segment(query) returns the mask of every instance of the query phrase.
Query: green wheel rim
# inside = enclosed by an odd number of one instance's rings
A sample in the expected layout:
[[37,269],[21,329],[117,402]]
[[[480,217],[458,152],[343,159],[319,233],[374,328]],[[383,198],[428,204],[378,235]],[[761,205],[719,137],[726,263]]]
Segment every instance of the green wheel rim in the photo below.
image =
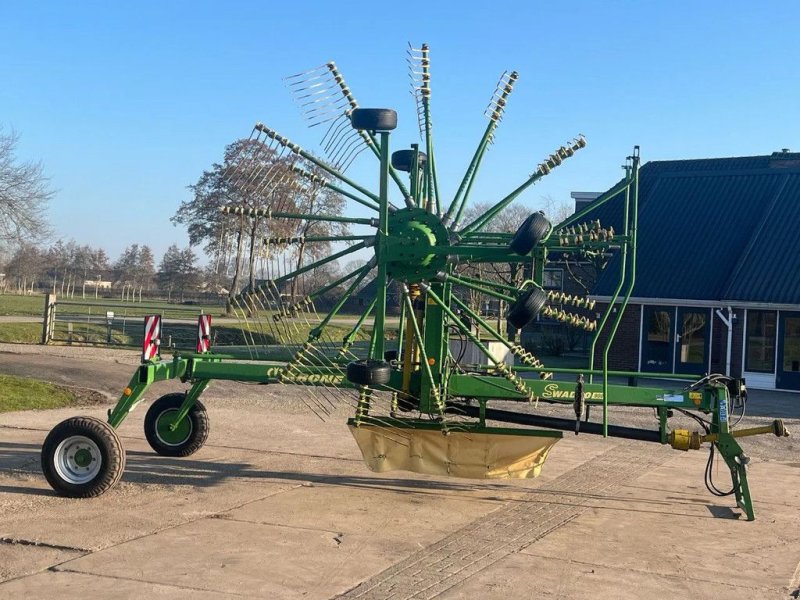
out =
[[170,427],[178,410],[173,408],[164,411],[160,413],[156,421],[156,436],[160,442],[168,446],[178,446],[186,442],[191,436],[193,429],[192,422],[188,415],[182,419],[173,431]]

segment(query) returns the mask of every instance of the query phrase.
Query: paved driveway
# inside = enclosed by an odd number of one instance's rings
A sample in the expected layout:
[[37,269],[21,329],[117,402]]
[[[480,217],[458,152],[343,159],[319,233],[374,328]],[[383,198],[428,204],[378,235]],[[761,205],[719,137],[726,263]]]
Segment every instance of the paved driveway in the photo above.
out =
[[[144,409],[138,408],[119,429],[129,457],[125,477],[115,489],[94,501],[54,497],[39,471],[39,447],[49,428],[62,419],[79,413],[102,416],[107,407],[0,414],[0,598],[470,598],[789,598],[800,586],[800,451],[794,439],[775,444],[744,443],[753,456],[750,475],[758,519],[751,524],[738,519],[730,499],[708,495],[702,482],[706,452],[681,453],[660,446],[585,436],[568,436],[555,447],[540,479],[510,482],[441,479],[404,473],[376,475],[366,469],[344,423],[344,409],[325,423],[303,408],[303,388],[218,384],[204,396],[213,423],[208,445],[189,459],[167,459],[151,453],[141,430]],[[89,355],[81,349],[1,348],[13,354],[0,354],[0,372],[15,371],[116,394],[127,381],[136,362],[136,353]],[[156,394],[182,387],[162,383]]]

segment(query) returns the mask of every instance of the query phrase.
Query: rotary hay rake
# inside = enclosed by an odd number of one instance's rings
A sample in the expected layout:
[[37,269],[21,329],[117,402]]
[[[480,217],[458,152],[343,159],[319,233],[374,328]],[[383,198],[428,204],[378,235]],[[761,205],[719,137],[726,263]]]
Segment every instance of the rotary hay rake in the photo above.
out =
[[[152,403],[145,417],[145,437],[158,454],[181,457],[197,452],[208,436],[210,420],[199,398],[212,379],[309,386],[305,405],[323,420],[343,403],[354,412],[348,423],[369,468],[378,472],[396,469],[447,476],[520,478],[537,476],[550,448],[569,430],[656,442],[686,451],[710,444],[706,484],[714,494],[732,494],[749,519],[754,518],[745,468],[748,460],[735,438],[764,433],[788,435],[780,420],[761,428],[735,429],[730,417],[747,399],[743,381],[717,375],[705,377],[682,390],[612,385],[608,377],[637,375],[608,370],[608,354],[636,278],[639,148],[627,160],[624,178],[590,207],[553,226],[541,212],[530,214],[513,234],[496,230],[492,223],[523,192],[586,146],[582,135],[550,154],[524,182],[484,211],[468,219],[467,201],[519,75],[503,73],[485,112],[488,124],[450,203],[445,202],[438,183],[432,131],[430,54],[427,45],[407,51],[421,143],[390,154],[390,134],[398,122],[394,110],[361,108],[334,62],[285,79],[310,127],[321,130],[324,161],[260,122],[227,160],[224,178],[229,202],[220,208],[231,219],[252,219],[252,234],[265,229],[261,258],[270,278],[241,292],[232,302],[246,342],[243,355],[209,352],[209,320],[201,321],[197,352],[176,352],[170,360],[160,358],[156,322],[152,320],[142,362],[105,422],[82,416],[58,424],[43,443],[42,464],[47,481],[61,494],[76,497],[98,496],[114,485],[124,470],[125,454],[115,430],[155,382],[177,378],[192,385],[185,394],[166,394]],[[614,296],[595,321],[594,300],[543,289],[544,267],[550,257],[601,257],[620,252],[620,275]],[[593,333],[588,369],[548,369],[516,340],[516,333],[540,315]],[[659,427],[653,431],[608,425],[608,406],[632,406],[655,410]],[[376,155],[380,167],[377,193],[351,179],[344,172],[364,150]],[[314,287],[314,273],[356,253],[371,252],[368,263]],[[590,215],[600,204],[621,203],[622,231],[604,227]],[[481,303],[488,299],[508,306],[506,331],[481,315],[470,295]],[[721,492],[710,480],[715,452],[722,456],[733,478],[730,492]],[[575,420],[535,414],[540,401],[572,406]],[[375,291],[359,315],[351,319],[340,314],[363,289]],[[696,419],[703,431],[668,428],[674,410]],[[483,276],[480,265],[505,265],[514,276],[511,281]],[[365,217],[339,216],[331,198],[371,212]],[[398,326],[388,315],[390,289],[399,290]],[[518,401],[530,406],[523,411],[497,409],[494,401]],[[588,422],[589,406],[602,406],[602,423]],[[336,299],[327,312],[318,312],[316,303],[333,293]],[[482,357],[481,364],[465,363],[465,344]],[[290,360],[273,359],[276,345],[291,352]],[[577,378],[577,383],[552,379],[555,372]],[[389,201],[391,184],[397,188],[399,203]],[[513,423],[514,427],[489,426],[486,421]],[[369,230],[353,235],[349,227]]]

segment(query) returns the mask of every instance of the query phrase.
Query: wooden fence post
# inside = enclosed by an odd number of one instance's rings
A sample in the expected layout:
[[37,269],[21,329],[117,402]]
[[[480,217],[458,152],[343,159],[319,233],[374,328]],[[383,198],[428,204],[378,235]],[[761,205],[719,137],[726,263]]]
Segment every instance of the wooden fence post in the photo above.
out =
[[42,335],[41,344],[43,345],[47,345],[52,337],[52,331],[56,301],[56,295],[49,293],[45,295],[45,299],[43,319]]

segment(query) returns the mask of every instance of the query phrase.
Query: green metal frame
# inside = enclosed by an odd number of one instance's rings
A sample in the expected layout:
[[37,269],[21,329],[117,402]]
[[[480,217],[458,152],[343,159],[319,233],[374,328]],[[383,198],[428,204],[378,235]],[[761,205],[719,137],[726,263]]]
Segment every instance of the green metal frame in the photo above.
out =
[[[711,414],[712,442],[730,469],[737,502],[751,521],[754,517],[742,452],[726,418],[730,396],[726,386],[709,381],[696,390],[674,392],[666,388],[614,386],[608,378],[642,374],[608,370],[608,355],[636,281],[639,153],[637,146],[628,163],[624,180],[592,205],[553,228],[528,256],[520,256],[508,249],[511,234],[484,231],[489,222],[513,200],[586,144],[580,137],[545,160],[530,177],[468,225],[461,226],[466,201],[517,75],[502,79],[489,122],[450,206],[443,211],[436,177],[430,117],[430,98],[427,47],[423,47],[423,94],[424,144],[428,160],[419,162],[419,145],[413,145],[414,156],[407,189],[390,163],[390,132],[361,132],[364,140],[379,159],[379,192],[374,194],[261,123],[255,128],[345,185],[323,184],[377,212],[375,218],[355,218],[234,208],[225,209],[235,214],[326,221],[369,225],[376,229],[374,236],[361,236],[275,239],[274,243],[353,241],[358,243],[268,283],[272,286],[368,246],[374,248],[374,260],[283,311],[281,317],[291,318],[294,309],[345,282],[350,282],[345,294],[321,322],[310,330],[308,339],[289,363],[239,359],[221,354],[178,353],[171,359],[142,363],[107,418],[116,429],[154,383],[177,378],[191,386],[169,427],[177,428],[212,380],[342,387],[356,389],[359,400],[351,425],[374,422],[369,413],[372,389],[350,383],[345,376],[346,359],[363,324],[372,318],[368,359],[382,361],[386,347],[387,289],[392,280],[401,282],[403,290],[397,365],[385,390],[417,399],[420,416],[404,420],[393,416],[380,420],[381,426],[411,427],[449,431],[445,412],[448,401],[460,398],[477,399],[480,409],[478,422],[458,424],[459,428],[490,433],[560,437],[561,431],[486,427],[485,416],[488,403],[496,400],[574,404],[576,384],[520,375],[526,373],[547,377],[554,372],[588,378],[582,389],[586,405],[603,407],[603,435],[608,435],[608,406],[631,406],[655,409],[658,416],[658,441],[670,444],[669,411],[679,409]],[[620,280],[595,329],[588,369],[548,369],[461,301],[454,288],[473,290],[511,304],[532,286],[541,286],[548,252],[592,253],[620,249]],[[363,279],[375,269],[377,294],[342,341],[338,355],[324,364],[309,359],[313,345]],[[554,231],[567,232],[598,205],[621,198],[623,203],[624,227],[612,240],[579,242],[575,235],[565,243]],[[458,262],[533,264],[531,278],[518,288],[456,274]],[[455,369],[449,356],[449,328],[455,326],[490,359],[488,366],[472,366],[467,374]],[[489,338],[503,343],[524,365],[512,368],[493,358],[482,338],[463,324],[453,307],[468,315]],[[394,179],[404,197],[405,208],[397,209],[389,201],[389,179]],[[408,239],[414,245],[405,259],[392,261]],[[595,354],[601,335],[605,335],[600,366],[595,369]],[[304,170],[294,169],[307,178],[317,178]]]

